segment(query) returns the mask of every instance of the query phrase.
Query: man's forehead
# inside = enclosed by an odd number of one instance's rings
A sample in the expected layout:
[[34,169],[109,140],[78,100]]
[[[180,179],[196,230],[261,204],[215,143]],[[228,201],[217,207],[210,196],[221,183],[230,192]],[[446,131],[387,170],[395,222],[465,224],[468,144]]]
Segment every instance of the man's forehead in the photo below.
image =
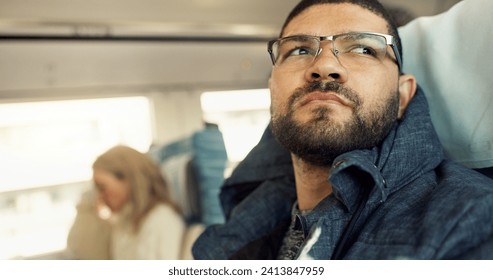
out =
[[388,25],[385,19],[369,10],[355,4],[347,3],[328,3],[323,4],[317,4],[308,8],[292,19],[282,32],[282,37],[299,34],[321,35],[331,35],[348,32],[372,32],[387,33],[388,29]]

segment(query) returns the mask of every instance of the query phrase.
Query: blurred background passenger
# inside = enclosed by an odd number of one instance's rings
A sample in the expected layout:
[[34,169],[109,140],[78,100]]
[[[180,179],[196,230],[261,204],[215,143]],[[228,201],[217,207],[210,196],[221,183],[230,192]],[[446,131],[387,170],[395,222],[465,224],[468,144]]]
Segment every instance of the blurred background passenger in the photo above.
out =
[[168,185],[159,169],[149,156],[126,146],[116,146],[99,156],[93,164],[93,180],[97,192],[88,193],[83,196],[77,208],[78,212],[73,225],[68,236],[67,245],[69,252],[73,258],[80,259],[180,259],[182,241],[185,231],[185,225],[180,210],[171,199]]
[[216,224],[220,224],[224,222],[224,215],[220,204],[219,197],[220,189],[223,183],[228,160],[227,153],[222,132],[220,130],[218,124],[205,121],[203,128],[195,131],[190,135],[172,142],[152,147],[149,152],[149,156],[161,166],[161,172],[170,180],[172,187],[172,197],[176,197],[184,214],[186,222],[190,224],[199,223],[206,226]]

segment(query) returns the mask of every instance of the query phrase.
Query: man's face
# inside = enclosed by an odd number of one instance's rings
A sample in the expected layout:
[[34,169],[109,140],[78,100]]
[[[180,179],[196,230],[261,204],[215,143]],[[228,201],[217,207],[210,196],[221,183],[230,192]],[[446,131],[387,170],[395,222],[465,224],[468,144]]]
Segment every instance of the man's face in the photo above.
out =
[[[301,69],[285,69],[281,66],[273,68],[270,84],[273,131],[277,139],[293,153],[308,162],[317,165],[330,165],[335,157],[345,152],[357,149],[370,148],[378,144],[388,133],[398,116],[399,106],[398,86],[399,76],[397,65],[389,57],[370,67],[366,65],[341,65],[331,50],[332,41],[321,41],[322,52],[309,67]],[[346,4],[325,4],[312,6],[293,19],[283,31],[283,36],[302,35],[327,36],[350,32],[374,32],[388,34],[387,21],[358,5]],[[389,52],[393,54],[389,47]]]

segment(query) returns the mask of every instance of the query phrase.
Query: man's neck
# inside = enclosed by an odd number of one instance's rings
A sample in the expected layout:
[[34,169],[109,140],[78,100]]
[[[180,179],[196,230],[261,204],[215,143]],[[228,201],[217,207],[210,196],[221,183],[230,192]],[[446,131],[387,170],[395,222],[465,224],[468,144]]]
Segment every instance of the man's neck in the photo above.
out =
[[292,156],[293,165],[295,177],[298,206],[300,210],[312,210],[319,202],[332,193],[332,186],[328,180],[330,172],[330,166],[323,167],[312,165],[293,155]]

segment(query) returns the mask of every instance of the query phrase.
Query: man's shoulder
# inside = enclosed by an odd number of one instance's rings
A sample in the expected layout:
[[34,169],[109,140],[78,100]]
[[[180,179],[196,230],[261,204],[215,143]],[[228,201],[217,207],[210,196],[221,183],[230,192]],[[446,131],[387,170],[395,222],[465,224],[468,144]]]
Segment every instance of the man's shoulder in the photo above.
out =
[[[493,220],[490,215],[493,211],[493,180],[475,171],[446,160],[438,166],[431,172],[427,173],[389,196],[373,213],[367,222],[364,235],[359,239],[361,247],[353,252],[355,257],[382,258],[442,259],[465,258],[493,258],[493,252],[488,253],[480,248],[484,245],[493,237]],[[370,247],[375,253],[365,253]]]
[[436,170],[439,185],[445,188],[450,188],[464,193],[464,195],[484,195],[493,193],[493,179],[479,172],[449,160],[445,160],[440,164]]
[[[458,213],[468,211],[474,208],[479,211],[483,207],[485,211],[490,211],[485,208],[490,208],[493,212],[493,179],[490,178],[478,172],[448,160],[444,160],[434,171],[434,182],[428,190],[424,191],[419,195],[423,196],[421,200],[427,211],[433,212],[433,210],[444,215],[448,215],[448,220],[461,215]],[[414,191],[420,193],[421,186],[416,183]]]
[[[436,230],[442,230],[445,237],[439,247],[437,254],[437,258],[493,258],[493,252],[486,253],[482,248],[487,244],[493,245],[493,219],[490,217],[493,212],[493,180],[490,178],[476,171],[467,168],[455,163],[445,163],[440,170],[447,174],[438,186],[434,198],[438,201],[436,210],[442,209],[443,213],[435,216],[435,223],[441,226]],[[433,220],[429,219],[429,225],[433,224]]]

